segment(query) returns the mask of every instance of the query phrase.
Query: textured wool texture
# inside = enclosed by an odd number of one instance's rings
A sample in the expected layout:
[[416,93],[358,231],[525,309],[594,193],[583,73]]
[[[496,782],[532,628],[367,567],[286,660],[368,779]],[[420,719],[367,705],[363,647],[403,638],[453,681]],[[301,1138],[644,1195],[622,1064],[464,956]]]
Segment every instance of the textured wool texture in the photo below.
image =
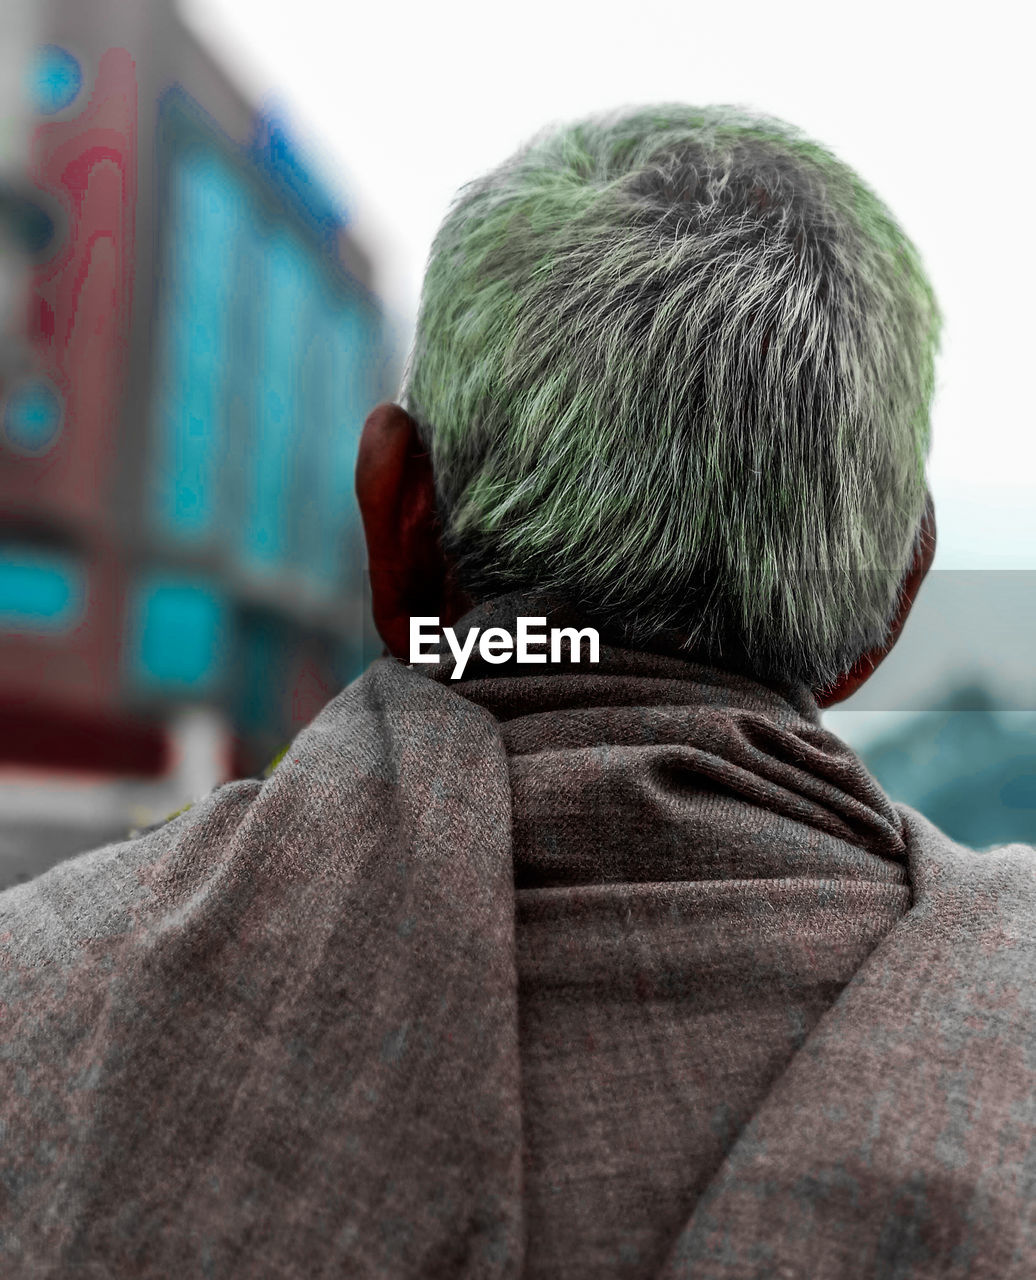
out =
[[[775,690],[671,657],[606,649],[594,670],[470,667],[471,679],[452,684],[447,666],[416,671],[384,658],[335,698],[297,739],[269,780],[230,783],[154,833],[85,855],[0,896],[2,1120],[0,1155],[0,1273],[7,1277],[652,1277],[982,1277],[1023,1280],[1036,1269],[1033,990],[1036,852],[1022,845],[978,854],[955,845],[914,812],[889,803],[850,751],[822,729],[805,690]],[[505,622],[508,608],[484,606],[478,624]]]

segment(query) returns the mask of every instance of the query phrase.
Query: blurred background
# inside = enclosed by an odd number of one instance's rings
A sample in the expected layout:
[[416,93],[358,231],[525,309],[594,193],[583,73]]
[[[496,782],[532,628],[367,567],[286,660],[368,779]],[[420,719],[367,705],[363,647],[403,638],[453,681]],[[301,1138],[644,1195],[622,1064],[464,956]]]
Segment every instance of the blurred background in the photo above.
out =
[[352,7],[294,0],[5,0],[0,16],[0,886],[25,879],[64,857],[157,821],[228,778],[255,773],[372,655],[352,472],[359,429],[370,406],[397,392],[430,239],[454,191],[549,121],[630,102],[735,102],[792,120],[861,170],[920,246],[946,316],[929,469],[941,530],[937,562],[900,644],[872,682],[824,721],[859,750],[884,787],[969,844],[1036,839],[1036,436],[1027,378],[1033,333],[1027,46],[1010,5],[986,5],[981,26],[934,4],[878,3],[852,10],[794,0],[779,9],[751,0],[735,10],[644,0],[636,7],[531,1],[515,10],[465,3]]

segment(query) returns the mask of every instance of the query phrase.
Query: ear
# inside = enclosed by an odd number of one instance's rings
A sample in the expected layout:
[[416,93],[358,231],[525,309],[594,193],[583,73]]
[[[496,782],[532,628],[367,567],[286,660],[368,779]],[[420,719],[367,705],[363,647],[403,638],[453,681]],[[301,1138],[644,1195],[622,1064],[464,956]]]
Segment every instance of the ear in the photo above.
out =
[[360,439],[356,470],[356,489],[367,545],[374,622],[391,655],[409,662],[409,623],[414,615],[441,617],[445,626],[457,620],[470,604],[456,588],[448,562],[442,550],[431,459],[409,414],[397,404],[382,404],[368,416]]
[[911,565],[900,589],[897,610],[885,642],[858,658],[854,666],[827,689],[815,693],[817,704],[822,710],[848,698],[866,682],[897,642],[921,585],[931,567],[935,554],[937,534],[932,496],[928,492]]

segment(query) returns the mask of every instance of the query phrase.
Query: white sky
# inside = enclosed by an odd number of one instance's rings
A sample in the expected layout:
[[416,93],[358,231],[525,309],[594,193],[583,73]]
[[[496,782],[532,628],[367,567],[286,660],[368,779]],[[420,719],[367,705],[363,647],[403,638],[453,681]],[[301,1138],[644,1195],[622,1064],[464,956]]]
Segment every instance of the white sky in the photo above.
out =
[[674,100],[741,104],[789,119],[838,152],[880,193],[921,249],[946,316],[930,474],[941,526],[937,568],[1036,568],[1036,436],[1032,396],[1034,167],[1030,34],[1021,29],[1026,6],[1010,0],[976,6],[881,0],[865,5],[797,0],[690,3],[529,0],[511,7],[470,0],[347,4],[337,0],[180,0],[184,16],[252,97],[275,96],[345,195],[358,233],[378,263],[380,292],[409,335],[429,242],[452,195],[463,182],[496,163],[545,122],[628,103]]

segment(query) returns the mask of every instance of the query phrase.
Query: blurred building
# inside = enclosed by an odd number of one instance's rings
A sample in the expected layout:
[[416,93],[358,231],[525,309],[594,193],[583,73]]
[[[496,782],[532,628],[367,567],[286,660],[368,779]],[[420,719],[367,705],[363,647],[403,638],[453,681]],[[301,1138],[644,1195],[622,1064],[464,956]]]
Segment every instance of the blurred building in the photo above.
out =
[[36,13],[38,28],[19,46],[30,107],[22,146],[10,144],[3,174],[8,252],[17,323],[4,336],[0,446],[0,866],[8,878],[154,819],[228,777],[254,772],[363,665],[364,559],[352,486],[356,442],[366,411],[395,387],[394,355],[367,261],[348,231],[342,210],[295,148],[283,122],[249,103],[179,21],[169,0],[58,0]]
[[964,685],[948,697],[939,708],[917,714],[896,731],[882,737],[862,753],[866,766],[893,799],[912,805],[953,838],[969,846],[982,848],[1014,842],[1036,843],[1036,714],[1001,711],[994,697],[981,685]]
[[29,129],[29,110],[22,88],[25,68],[30,59],[39,24],[37,8],[26,0],[11,0],[0,8],[0,388],[23,372],[27,353],[23,335],[22,307],[29,276],[29,254],[50,232],[49,220],[32,197],[27,172]]

